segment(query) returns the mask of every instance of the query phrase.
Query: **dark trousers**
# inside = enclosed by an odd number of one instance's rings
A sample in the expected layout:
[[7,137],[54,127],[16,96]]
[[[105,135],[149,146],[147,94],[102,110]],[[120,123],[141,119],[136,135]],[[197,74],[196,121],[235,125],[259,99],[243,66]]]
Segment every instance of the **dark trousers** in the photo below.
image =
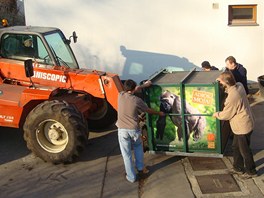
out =
[[255,174],[256,172],[256,168],[252,153],[250,147],[250,139],[252,132],[251,130],[251,132],[245,135],[238,135],[234,134],[232,147],[233,151],[233,158],[234,160],[233,167],[237,169],[244,170],[248,173],[251,174]]

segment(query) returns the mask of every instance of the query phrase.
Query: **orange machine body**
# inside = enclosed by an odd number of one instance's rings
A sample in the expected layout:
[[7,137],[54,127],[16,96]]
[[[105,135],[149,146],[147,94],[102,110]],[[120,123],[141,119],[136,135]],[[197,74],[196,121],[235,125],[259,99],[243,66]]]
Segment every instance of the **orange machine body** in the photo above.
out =
[[[0,29],[1,48],[0,55],[0,125],[4,126],[17,128],[22,126],[28,113],[34,109],[37,105],[46,100],[64,100],[73,105],[87,118],[100,107],[102,101],[106,101],[117,111],[117,101],[118,93],[124,89],[118,75],[116,74],[93,70],[79,68],[74,56],[69,46],[69,40],[66,39],[60,30],[55,28],[25,27],[22,26],[3,29]],[[69,51],[70,55],[76,63],[74,66],[68,66],[57,57],[57,51],[55,54],[53,44],[49,44],[47,40],[53,41],[48,37],[54,33],[61,35],[61,39]],[[16,55],[22,50],[19,50],[16,43],[27,36],[32,39],[38,55],[32,57]],[[34,68],[34,74],[31,78],[27,77],[25,72],[24,61],[32,58]],[[44,49],[50,61],[46,63],[45,57],[40,53]],[[7,50],[11,51],[14,54],[6,53]],[[16,42],[14,46],[14,37]]]

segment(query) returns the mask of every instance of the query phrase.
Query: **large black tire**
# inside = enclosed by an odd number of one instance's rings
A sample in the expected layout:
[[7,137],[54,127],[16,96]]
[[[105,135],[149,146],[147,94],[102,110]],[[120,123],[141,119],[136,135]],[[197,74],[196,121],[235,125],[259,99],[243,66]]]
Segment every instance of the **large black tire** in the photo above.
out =
[[89,115],[88,123],[89,129],[95,130],[99,130],[104,129],[112,125],[116,122],[117,118],[117,113],[115,109],[105,100],[103,100],[101,107],[96,111]]
[[37,156],[41,158],[45,161],[55,163],[53,164],[63,163],[67,163],[71,162],[77,158],[84,147],[88,139],[88,133],[87,124],[84,120],[82,116],[74,107],[63,101],[52,100],[54,101],[46,101],[42,103],[37,106],[31,111],[27,117],[23,128],[24,130],[24,138],[27,143],[27,147]]

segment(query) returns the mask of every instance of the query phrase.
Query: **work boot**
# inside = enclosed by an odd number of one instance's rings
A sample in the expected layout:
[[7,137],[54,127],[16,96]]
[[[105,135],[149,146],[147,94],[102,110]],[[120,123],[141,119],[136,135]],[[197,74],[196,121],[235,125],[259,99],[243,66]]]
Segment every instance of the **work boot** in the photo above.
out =
[[138,170],[138,175],[139,179],[146,179],[148,176],[149,170],[145,167],[144,166],[143,170]]
[[258,176],[255,172],[255,174],[243,173],[245,174],[240,175],[240,178],[244,179],[248,179],[257,177]]
[[244,179],[248,179],[257,177],[258,175],[257,176],[257,171],[252,171],[254,172],[245,172],[244,174],[240,175],[240,178]]

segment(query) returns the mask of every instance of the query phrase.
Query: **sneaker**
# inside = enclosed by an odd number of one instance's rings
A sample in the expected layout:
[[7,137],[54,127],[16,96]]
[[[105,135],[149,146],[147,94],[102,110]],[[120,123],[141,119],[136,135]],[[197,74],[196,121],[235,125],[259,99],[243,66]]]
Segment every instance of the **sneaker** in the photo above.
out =
[[253,178],[258,176],[257,173],[245,173],[239,176],[243,179],[248,179]]
[[134,180],[133,181],[128,179],[127,174],[126,176],[126,172],[124,175],[124,179],[128,182],[130,183],[134,183],[137,182],[138,178],[137,178]]
[[241,169],[235,168],[231,168],[233,169],[229,170],[230,175],[231,174],[235,174],[240,175],[244,174],[244,171]]

